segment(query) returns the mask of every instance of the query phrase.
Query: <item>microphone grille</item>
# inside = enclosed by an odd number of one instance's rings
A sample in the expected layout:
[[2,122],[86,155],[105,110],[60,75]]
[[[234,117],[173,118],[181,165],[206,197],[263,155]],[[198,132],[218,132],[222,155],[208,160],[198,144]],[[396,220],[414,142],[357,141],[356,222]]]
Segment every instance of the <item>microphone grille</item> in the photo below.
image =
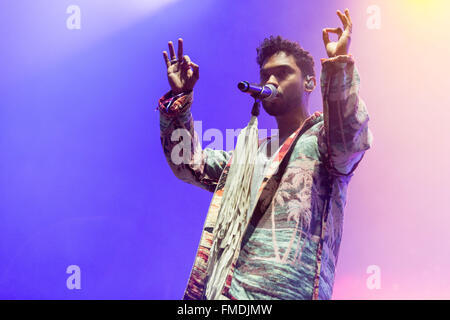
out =
[[268,87],[271,92],[270,96],[269,96],[265,99],[269,101],[275,98],[277,96],[278,92],[277,88],[273,85],[271,84],[267,84],[266,87]]

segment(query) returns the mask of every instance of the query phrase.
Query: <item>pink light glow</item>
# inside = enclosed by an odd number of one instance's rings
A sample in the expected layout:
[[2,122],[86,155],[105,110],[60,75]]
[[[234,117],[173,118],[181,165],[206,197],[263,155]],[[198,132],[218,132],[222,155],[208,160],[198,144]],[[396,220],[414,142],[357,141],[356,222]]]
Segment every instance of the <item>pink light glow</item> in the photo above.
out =
[[[366,30],[366,16],[361,15],[354,17],[354,36],[351,50],[355,52],[362,80],[361,96],[367,103],[371,117],[370,125],[375,137],[373,147],[366,155],[349,188],[343,237],[336,277],[334,299],[447,299],[450,295],[450,275],[446,272],[450,267],[449,238],[450,214],[449,195],[450,167],[450,131],[447,123],[450,116],[450,101],[448,81],[450,70],[448,32],[450,3],[446,1],[377,1],[381,10],[381,30]],[[366,268],[370,265],[378,265],[381,271],[381,288],[371,290],[366,287]],[[363,7],[373,3],[366,2],[359,4]]]

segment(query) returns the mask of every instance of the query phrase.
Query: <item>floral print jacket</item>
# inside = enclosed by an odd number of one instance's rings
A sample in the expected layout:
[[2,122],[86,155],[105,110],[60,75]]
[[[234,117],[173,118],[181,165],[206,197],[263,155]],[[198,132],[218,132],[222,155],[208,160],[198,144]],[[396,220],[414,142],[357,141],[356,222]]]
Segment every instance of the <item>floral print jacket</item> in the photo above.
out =
[[[343,227],[343,217],[348,184],[365,152],[372,145],[372,134],[368,127],[369,116],[365,105],[358,95],[360,79],[352,55],[344,55],[322,60],[321,87],[323,102],[323,112],[315,112],[285,141],[274,157],[266,173],[256,199],[252,216],[242,236],[241,247],[235,255],[222,294],[227,299],[331,299]],[[214,193],[208,211],[194,263],[183,299],[204,299],[207,280],[206,268],[210,249],[212,245],[214,229],[233,152],[202,148],[194,128],[191,110],[194,92],[184,93],[174,97],[170,91],[159,100],[161,139],[162,146],[169,166],[179,179]],[[173,154],[179,152],[177,145],[187,137],[191,147],[182,156],[184,161],[173,161]],[[172,134],[178,129],[185,129],[185,137]]]

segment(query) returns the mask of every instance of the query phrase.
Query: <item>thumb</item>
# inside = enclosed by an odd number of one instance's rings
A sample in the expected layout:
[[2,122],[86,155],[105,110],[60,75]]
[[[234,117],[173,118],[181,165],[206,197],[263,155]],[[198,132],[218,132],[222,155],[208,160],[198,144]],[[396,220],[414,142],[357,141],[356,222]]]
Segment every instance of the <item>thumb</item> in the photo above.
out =
[[189,64],[193,69],[193,74],[196,79],[199,79],[199,66],[193,62],[189,62],[191,63]]

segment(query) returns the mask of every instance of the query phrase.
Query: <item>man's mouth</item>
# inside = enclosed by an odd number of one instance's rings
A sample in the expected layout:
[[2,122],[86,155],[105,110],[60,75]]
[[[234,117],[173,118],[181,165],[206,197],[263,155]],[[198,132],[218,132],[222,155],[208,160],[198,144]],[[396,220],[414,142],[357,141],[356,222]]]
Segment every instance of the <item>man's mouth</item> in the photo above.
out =
[[275,96],[274,100],[276,101],[281,100],[283,96],[281,95],[283,94],[279,93]]
[[281,96],[276,96],[276,97],[270,100],[269,102],[277,102],[281,100]]

